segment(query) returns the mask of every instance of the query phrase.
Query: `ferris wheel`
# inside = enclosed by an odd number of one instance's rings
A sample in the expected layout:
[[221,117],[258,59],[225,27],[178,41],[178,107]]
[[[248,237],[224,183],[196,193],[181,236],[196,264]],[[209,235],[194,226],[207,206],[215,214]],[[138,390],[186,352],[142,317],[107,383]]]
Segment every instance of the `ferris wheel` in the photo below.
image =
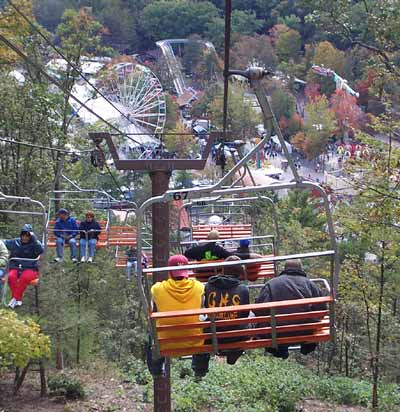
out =
[[135,124],[137,133],[143,133],[154,134],[162,132],[166,121],[166,103],[165,96],[162,85],[156,75],[149,69],[142,65],[131,63],[119,63],[110,68],[101,81],[103,92],[108,99],[113,102],[127,118],[121,120],[127,127],[129,123]]

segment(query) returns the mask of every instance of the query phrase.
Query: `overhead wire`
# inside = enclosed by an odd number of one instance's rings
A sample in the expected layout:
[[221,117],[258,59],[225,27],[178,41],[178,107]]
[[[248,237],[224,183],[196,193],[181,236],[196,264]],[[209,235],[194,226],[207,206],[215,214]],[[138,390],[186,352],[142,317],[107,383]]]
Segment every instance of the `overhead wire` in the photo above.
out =
[[41,149],[41,150],[45,150],[62,153],[69,155],[79,154],[84,153],[88,153],[92,151],[92,149],[75,149],[77,150],[71,149],[72,150],[54,148],[47,146],[39,145],[31,143],[17,141],[13,139],[4,138],[0,138],[0,142],[4,142],[8,144],[11,144],[24,146]]
[[[65,55],[58,47],[53,44],[51,40],[47,38],[37,26],[10,0],[6,0],[15,10],[32,28],[43,40],[65,60],[69,66],[73,68],[85,82],[86,82],[102,97],[116,110],[127,120],[134,125],[136,124],[126,115],[112,102],[86,77],[80,68],[68,59]],[[138,144],[141,143],[128,136],[127,137],[131,140]]]

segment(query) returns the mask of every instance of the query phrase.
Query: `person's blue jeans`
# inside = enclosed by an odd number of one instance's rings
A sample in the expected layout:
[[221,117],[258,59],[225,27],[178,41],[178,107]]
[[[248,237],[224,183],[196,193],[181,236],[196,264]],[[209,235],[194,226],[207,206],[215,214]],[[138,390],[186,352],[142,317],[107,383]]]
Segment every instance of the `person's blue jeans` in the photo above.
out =
[[71,259],[76,259],[76,239],[72,237],[69,241],[65,241],[65,239],[57,236],[56,241],[56,253],[58,258],[63,258],[64,246],[66,242],[69,244],[70,249],[70,253]]
[[131,278],[131,274],[132,268],[133,266],[134,274],[138,273],[137,272],[137,261],[129,261],[128,259],[127,263],[126,268],[127,279],[130,280]]
[[[2,291],[3,286],[2,281],[2,280],[6,273],[4,269],[0,269],[0,295]],[[0,296],[1,299],[1,294]]]
[[96,249],[97,239],[90,239],[86,240],[85,238],[81,238],[79,241],[80,247],[80,257],[86,257],[86,246],[88,243],[88,257],[94,257]]

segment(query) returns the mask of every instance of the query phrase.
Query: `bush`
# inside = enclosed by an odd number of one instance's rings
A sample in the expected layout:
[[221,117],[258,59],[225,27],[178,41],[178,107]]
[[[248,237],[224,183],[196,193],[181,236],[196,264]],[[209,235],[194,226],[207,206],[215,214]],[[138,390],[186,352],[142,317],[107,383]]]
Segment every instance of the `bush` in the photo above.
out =
[[50,341],[48,337],[41,332],[39,325],[29,318],[25,319],[21,319],[15,312],[7,310],[0,310],[0,371],[14,365],[18,367],[24,367],[32,360],[39,360],[44,357],[48,357],[50,353]]
[[129,381],[134,382],[139,385],[145,385],[152,381],[151,376],[144,362],[140,360],[133,357],[131,357],[123,362],[122,368],[127,377]]
[[356,381],[352,379],[344,377],[332,377],[330,378],[325,378],[317,379],[315,383],[315,393],[316,397],[333,401],[340,404],[353,405],[368,406],[371,398],[371,386],[369,382],[363,381]]
[[82,383],[78,380],[74,378],[68,376],[64,374],[59,375],[48,378],[48,385],[50,392],[50,396],[65,396],[66,399],[72,399],[76,400],[79,399],[83,399],[86,395],[84,387]]

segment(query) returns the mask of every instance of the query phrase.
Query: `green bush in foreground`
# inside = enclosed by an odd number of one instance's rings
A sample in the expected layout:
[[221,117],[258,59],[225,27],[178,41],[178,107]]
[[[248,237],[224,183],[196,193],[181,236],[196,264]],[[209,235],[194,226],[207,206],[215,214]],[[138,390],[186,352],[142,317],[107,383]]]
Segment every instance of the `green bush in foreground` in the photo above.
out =
[[[357,405],[365,407],[369,406],[371,401],[371,384],[366,381],[357,381],[349,378],[339,377],[320,377],[295,362],[278,360],[265,356],[253,355],[243,356],[236,365],[230,366],[225,363],[210,362],[210,371],[200,382],[196,382],[190,368],[190,361],[174,361],[172,371],[172,394],[175,412],[196,412],[209,411],[211,406],[213,412],[237,412],[246,410],[246,412],[296,412],[296,406],[303,398],[313,398],[345,405]],[[382,385],[380,393],[380,412],[392,412],[400,410],[400,394],[396,385]]]
[[38,360],[49,356],[50,352],[50,339],[42,333],[38,324],[29,318],[24,319],[18,316],[16,312],[4,309],[0,309],[0,373],[11,366],[24,367],[32,360]]

